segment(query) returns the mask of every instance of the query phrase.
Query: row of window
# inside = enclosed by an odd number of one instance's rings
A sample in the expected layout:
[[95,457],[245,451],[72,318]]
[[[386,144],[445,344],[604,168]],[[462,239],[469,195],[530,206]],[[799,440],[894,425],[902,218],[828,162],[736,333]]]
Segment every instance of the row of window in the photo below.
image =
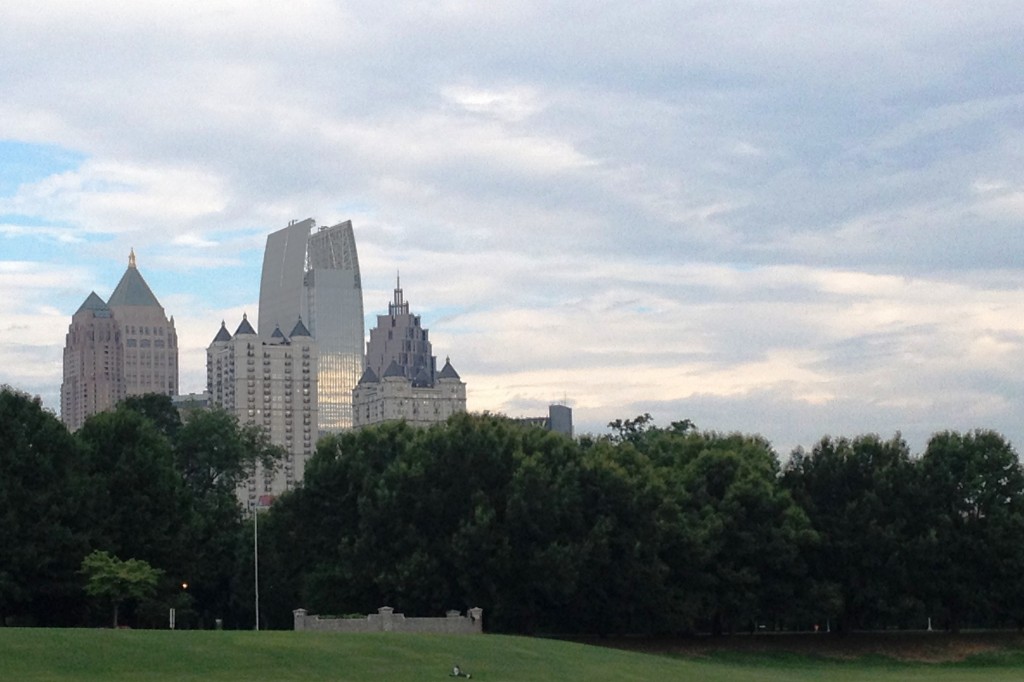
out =
[[[133,338],[129,338],[126,342],[126,347],[135,348],[133,347],[147,348],[151,347],[151,341],[148,339],[137,340]],[[152,341],[152,347],[159,348],[165,348],[165,343],[161,338],[156,340]]]
[[155,335],[164,336],[164,327],[154,327],[144,326],[126,325],[125,327],[127,332],[131,334]]

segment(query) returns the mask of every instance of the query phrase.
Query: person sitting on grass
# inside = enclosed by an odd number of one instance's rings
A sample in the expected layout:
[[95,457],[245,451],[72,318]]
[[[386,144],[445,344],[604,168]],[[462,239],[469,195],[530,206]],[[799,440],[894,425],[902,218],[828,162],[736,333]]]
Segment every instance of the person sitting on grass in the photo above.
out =
[[464,672],[458,664],[454,664],[450,677],[460,677],[471,678],[471,674]]

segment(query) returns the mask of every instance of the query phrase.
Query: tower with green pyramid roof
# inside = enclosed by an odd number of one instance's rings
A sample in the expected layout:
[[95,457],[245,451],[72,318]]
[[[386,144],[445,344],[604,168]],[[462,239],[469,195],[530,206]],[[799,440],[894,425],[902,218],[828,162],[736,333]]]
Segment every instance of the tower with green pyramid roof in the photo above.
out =
[[90,415],[113,408],[124,397],[152,393],[173,396],[178,392],[178,346],[173,317],[169,318],[137,268],[135,255],[132,249],[127,269],[108,300],[104,301],[93,291],[73,316],[66,339],[64,354],[64,373],[61,391],[61,420],[73,431],[78,429]]

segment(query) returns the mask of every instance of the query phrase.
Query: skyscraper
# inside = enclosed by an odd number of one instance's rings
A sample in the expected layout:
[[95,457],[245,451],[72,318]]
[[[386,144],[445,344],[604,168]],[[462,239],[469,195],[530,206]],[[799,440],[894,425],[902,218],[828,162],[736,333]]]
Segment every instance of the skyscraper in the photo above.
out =
[[275,495],[294,488],[303,477],[305,465],[314,450],[317,438],[317,345],[302,321],[295,322],[288,337],[277,328],[268,336],[258,335],[244,316],[233,336],[223,324],[207,350],[207,388],[212,403],[236,415],[240,423],[261,427],[273,443],[286,449],[280,468],[264,468],[261,463],[237,492],[242,505],[251,510],[260,496]]
[[258,326],[261,336],[269,337],[276,327],[287,328],[301,317],[318,344],[319,432],[336,432],[352,426],[352,391],[362,373],[364,332],[362,295],[358,261],[352,224],[348,221],[310,233],[315,226],[313,218],[292,223],[268,236],[262,272]]
[[74,431],[81,427],[88,416],[113,408],[125,395],[122,334],[108,305],[93,291],[74,314],[67,334],[63,357],[63,382],[61,388],[61,419],[70,430]]
[[421,317],[410,313],[409,304],[405,301],[399,278],[397,279],[392,302],[388,304],[388,315],[377,315],[377,325],[371,330],[367,350],[366,365],[373,370],[378,377],[382,377],[392,361],[396,362],[410,381],[419,378],[421,383],[433,384],[436,370],[436,359],[432,354],[432,346],[429,340],[429,331],[421,326]]
[[442,369],[437,372],[428,330],[421,326],[420,316],[411,314],[399,281],[395,285],[393,301],[388,305],[388,315],[377,315],[377,325],[371,330],[367,350],[366,368],[353,392],[354,427],[358,428],[390,420],[404,420],[413,426],[427,426],[445,421],[454,413],[466,411],[466,385],[447,358]]
[[162,307],[137,269],[135,255],[132,249],[127,269],[107,303],[93,291],[74,315],[66,338],[61,395],[61,420],[72,430],[78,430],[88,416],[114,407],[118,401],[128,396],[152,393],[174,396],[178,389],[178,346],[173,317],[168,319]]
[[263,263],[259,300],[258,329],[260,335],[268,339],[276,328],[282,328],[294,323],[298,317],[308,320],[304,278],[306,267],[307,247],[310,231],[315,224],[313,218],[300,221],[292,221],[288,226],[269,235],[267,241]]
[[318,390],[320,431],[333,432],[352,427],[352,392],[363,371],[364,322],[361,283],[353,229],[350,220],[331,227],[321,228],[310,236],[308,244],[308,270],[305,276],[309,330],[317,341],[319,356]]

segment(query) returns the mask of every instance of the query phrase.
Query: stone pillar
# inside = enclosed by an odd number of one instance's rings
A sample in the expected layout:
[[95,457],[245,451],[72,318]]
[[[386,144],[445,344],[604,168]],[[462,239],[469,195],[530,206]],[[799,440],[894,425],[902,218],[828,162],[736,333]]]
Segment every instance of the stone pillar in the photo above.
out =
[[307,610],[300,608],[293,611],[294,623],[294,630],[297,631],[305,630],[306,628]]
[[467,613],[472,624],[474,632],[479,633],[483,633],[482,624],[482,619],[483,609],[478,607],[470,608]]
[[381,619],[382,631],[389,632],[393,630],[394,624],[393,614],[394,608],[385,606],[378,609],[378,613]]

